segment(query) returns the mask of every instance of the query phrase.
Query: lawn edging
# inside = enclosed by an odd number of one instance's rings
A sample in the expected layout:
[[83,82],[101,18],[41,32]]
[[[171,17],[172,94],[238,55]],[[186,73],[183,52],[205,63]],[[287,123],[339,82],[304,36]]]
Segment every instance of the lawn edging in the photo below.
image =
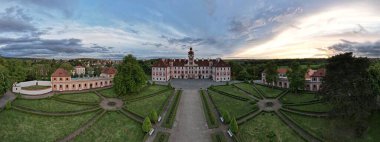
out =
[[201,100],[202,98],[202,104],[204,112],[204,114],[206,118],[208,126],[209,129],[216,128],[217,128],[219,124],[218,123],[218,122],[215,117],[211,109],[210,110],[210,106],[205,95],[204,90],[200,90]]
[[175,94],[174,98],[175,96],[173,104],[170,107],[167,114],[166,115],[164,119],[164,121],[161,126],[167,128],[172,128],[173,124],[175,120],[176,115],[178,107],[182,93],[182,90],[178,90],[176,96]]

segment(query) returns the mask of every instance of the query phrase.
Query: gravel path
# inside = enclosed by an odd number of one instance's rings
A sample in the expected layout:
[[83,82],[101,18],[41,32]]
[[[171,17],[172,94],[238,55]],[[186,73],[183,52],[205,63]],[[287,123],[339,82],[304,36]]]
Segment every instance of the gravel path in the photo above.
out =
[[176,118],[169,141],[174,142],[211,142],[210,132],[207,126],[207,123],[203,112],[201,99],[199,93],[199,89],[185,89],[182,94]]
[[16,95],[10,91],[6,92],[2,98],[0,100],[0,108],[6,107],[5,106],[8,101],[12,102],[15,98],[16,100]]

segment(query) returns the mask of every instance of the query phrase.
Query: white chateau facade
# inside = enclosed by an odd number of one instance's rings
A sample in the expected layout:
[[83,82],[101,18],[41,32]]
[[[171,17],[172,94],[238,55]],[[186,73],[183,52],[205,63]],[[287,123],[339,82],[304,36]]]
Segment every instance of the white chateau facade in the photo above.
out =
[[191,47],[188,53],[188,59],[161,59],[152,65],[152,81],[168,81],[173,78],[177,79],[211,79],[218,82],[223,81],[230,81],[231,77],[231,66],[219,58],[215,59],[194,59],[194,53]]

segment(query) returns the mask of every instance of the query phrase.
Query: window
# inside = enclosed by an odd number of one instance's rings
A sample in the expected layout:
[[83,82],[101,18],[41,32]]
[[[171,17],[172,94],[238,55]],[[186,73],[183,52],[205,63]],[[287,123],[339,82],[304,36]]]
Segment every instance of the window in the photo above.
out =
[[56,88],[56,85],[54,85],[54,88]]
[[69,85],[66,85],[66,88],[69,88]]
[[62,78],[59,78],[60,81],[62,81]]
[[79,84],[78,87],[81,87],[81,84]]
[[73,83],[72,88],[75,88],[75,85]]
[[60,85],[60,88],[62,88],[62,85]]
[[70,78],[66,78],[66,81],[70,80],[68,79]]
[[54,81],[56,81],[56,78],[53,78]]

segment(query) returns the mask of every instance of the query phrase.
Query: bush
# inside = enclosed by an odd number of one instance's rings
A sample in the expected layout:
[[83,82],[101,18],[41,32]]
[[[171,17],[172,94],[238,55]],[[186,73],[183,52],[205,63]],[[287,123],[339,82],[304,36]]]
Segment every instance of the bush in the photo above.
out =
[[226,85],[230,85],[230,84],[227,80]]
[[146,117],[144,120],[142,127],[143,131],[147,133],[151,130],[152,126],[151,122],[149,118],[150,117]]
[[158,119],[158,116],[156,111],[154,109],[150,114],[149,116],[151,121],[155,123],[157,123]]
[[11,102],[9,100],[6,104],[5,108],[6,110],[10,110],[11,108]]
[[235,134],[239,133],[238,132],[238,125],[235,118],[233,117],[230,124],[229,125],[231,131]]
[[153,80],[152,83],[153,81],[152,85],[156,85],[156,84]]
[[147,80],[147,85],[150,86],[152,84],[148,81]]
[[170,88],[172,88],[172,86],[170,82],[169,82],[167,86]]
[[231,117],[229,112],[224,110],[222,112],[222,116],[224,120],[224,121],[226,124],[230,123]]

